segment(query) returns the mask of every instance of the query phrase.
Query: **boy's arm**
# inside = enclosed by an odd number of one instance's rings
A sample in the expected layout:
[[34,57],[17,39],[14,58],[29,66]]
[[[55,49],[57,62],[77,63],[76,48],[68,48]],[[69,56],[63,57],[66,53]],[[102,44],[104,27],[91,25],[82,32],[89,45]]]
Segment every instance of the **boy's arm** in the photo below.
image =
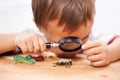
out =
[[14,50],[14,49],[18,47],[16,46],[14,41],[16,36],[19,34],[17,33],[7,33],[5,34],[0,34],[0,54],[1,54],[8,51]]
[[109,50],[109,54],[111,59],[110,59],[112,63],[113,62],[119,59],[120,59],[120,37],[117,37],[112,43],[108,45]]
[[[103,34],[101,36],[101,34],[97,32],[93,32],[92,35],[92,37],[96,38],[97,40],[103,42],[108,45],[109,51],[109,53],[111,57],[112,62],[116,60],[120,59],[120,36],[116,34],[111,33]],[[97,36],[96,37],[96,35],[97,35]]]
[[91,63],[91,65],[96,66],[100,66],[98,67],[103,66],[105,66],[111,63],[111,62],[118,61],[116,60],[120,59],[120,36],[115,34],[107,34],[105,35],[104,35],[96,37],[96,40],[90,41],[89,41],[82,46],[83,50],[84,50],[84,54],[88,55],[87,56],[87,58]]

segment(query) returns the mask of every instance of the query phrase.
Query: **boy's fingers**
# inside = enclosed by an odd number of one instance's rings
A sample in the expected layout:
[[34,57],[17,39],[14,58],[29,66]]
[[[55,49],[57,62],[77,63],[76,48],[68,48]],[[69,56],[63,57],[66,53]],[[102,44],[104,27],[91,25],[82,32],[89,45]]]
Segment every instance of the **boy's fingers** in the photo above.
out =
[[34,53],[39,53],[41,50],[39,41],[36,37],[33,42],[34,48]]
[[45,51],[46,50],[46,46],[45,41],[41,38],[39,38],[40,48],[41,46],[41,51]]
[[20,38],[17,38],[15,41],[16,46],[20,48],[22,51],[22,53],[27,53],[28,51],[27,43]]
[[102,47],[94,47],[96,48],[87,49],[89,50],[84,50],[84,54],[85,54],[89,56],[90,55],[94,55],[98,54],[102,52]]
[[94,47],[98,47],[102,44],[100,42],[96,41],[89,41],[85,43],[82,47],[83,50],[89,49]]
[[27,44],[28,48],[30,53],[34,52],[34,50],[33,41],[29,40],[28,39]]
[[27,53],[28,52],[28,48],[26,43],[22,43],[20,44],[19,45],[19,46],[22,51],[22,53]]
[[100,67],[108,65],[109,64],[104,61],[97,61],[95,62],[91,62],[91,65],[96,67]]
[[92,62],[99,61],[101,60],[101,54],[99,54],[97,55],[87,56],[87,59]]

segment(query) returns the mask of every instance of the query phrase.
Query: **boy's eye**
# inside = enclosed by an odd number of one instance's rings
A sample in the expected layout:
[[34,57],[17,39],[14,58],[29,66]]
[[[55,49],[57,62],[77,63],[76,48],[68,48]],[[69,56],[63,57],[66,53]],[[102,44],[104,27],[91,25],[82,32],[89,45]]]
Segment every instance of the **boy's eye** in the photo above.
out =
[[88,35],[82,39],[83,44],[85,41],[86,43],[86,41],[89,37],[89,35]]

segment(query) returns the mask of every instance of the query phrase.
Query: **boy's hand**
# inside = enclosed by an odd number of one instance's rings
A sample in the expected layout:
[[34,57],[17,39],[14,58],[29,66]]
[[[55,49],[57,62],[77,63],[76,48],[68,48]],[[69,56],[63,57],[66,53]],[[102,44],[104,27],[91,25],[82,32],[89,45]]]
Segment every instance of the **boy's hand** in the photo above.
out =
[[15,39],[15,45],[21,49],[23,53],[39,53],[40,51],[44,51],[46,49],[44,40],[42,38],[39,34],[25,33],[18,35]]
[[109,64],[110,63],[110,59],[108,58],[110,58],[109,53],[108,46],[105,44],[101,42],[95,41],[89,41],[82,46],[82,47],[84,51],[85,52],[83,53],[87,55],[87,59],[90,61],[92,66],[96,66],[96,67],[100,66],[104,66]]

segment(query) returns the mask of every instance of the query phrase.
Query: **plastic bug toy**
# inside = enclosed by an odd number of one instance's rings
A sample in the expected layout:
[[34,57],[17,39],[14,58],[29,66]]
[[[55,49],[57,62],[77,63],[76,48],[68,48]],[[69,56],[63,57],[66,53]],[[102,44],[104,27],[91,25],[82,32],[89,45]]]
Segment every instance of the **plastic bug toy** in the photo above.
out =
[[29,57],[17,56],[18,55],[14,56],[13,57],[15,61],[15,63],[24,63],[33,64],[35,61],[35,59]]
[[52,67],[56,67],[58,65],[65,65],[66,68],[70,68],[70,67],[72,64],[72,60],[70,59],[62,59],[58,60],[55,64],[54,62],[55,65]]

